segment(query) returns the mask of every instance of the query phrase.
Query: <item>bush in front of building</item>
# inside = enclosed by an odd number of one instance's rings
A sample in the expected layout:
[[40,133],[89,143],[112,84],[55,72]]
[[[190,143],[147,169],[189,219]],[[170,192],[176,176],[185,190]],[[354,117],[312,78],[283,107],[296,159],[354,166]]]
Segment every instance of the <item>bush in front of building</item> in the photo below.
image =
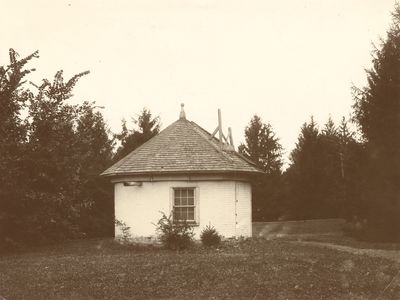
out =
[[132,237],[130,231],[130,227],[124,222],[120,220],[116,219],[114,220],[116,226],[120,228],[121,234],[117,237],[120,242],[124,244],[128,244],[132,242]]
[[181,250],[189,248],[192,245],[194,233],[193,232],[193,227],[188,223],[184,221],[180,222],[174,222],[171,215],[168,217],[162,212],[162,216],[159,220],[156,225],[156,230],[159,238],[163,246],[168,249],[175,250]]
[[218,233],[216,229],[212,226],[211,225],[207,225],[202,231],[200,237],[202,243],[204,247],[216,246],[220,244],[221,242],[221,237]]

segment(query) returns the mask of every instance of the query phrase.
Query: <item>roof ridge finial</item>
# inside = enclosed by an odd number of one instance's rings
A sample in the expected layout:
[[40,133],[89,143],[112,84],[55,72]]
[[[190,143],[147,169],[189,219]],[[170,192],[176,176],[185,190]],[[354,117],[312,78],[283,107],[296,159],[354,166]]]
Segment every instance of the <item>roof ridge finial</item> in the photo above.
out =
[[179,119],[186,119],[186,115],[184,109],[184,103],[181,103],[181,110],[180,114]]

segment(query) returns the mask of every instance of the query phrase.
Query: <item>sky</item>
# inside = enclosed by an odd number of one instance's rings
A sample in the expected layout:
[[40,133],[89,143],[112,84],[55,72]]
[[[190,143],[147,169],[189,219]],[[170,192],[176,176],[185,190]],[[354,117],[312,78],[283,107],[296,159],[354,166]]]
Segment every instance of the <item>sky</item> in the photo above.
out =
[[163,129],[179,118],[180,103],[184,103],[187,118],[211,132],[217,127],[217,108],[222,110],[223,128],[232,127],[235,146],[244,141],[244,129],[254,114],[259,115],[265,123],[270,123],[284,148],[286,162],[297,140],[301,125],[313,116],[321,128],[330,116],[337,122],[344,116],[349,117],[353,100],[351,94],[352,85],[361,87],[366,85],[365,69],[371,67],[371,52],[389,27],[395,0],[273,0],[219,0],[58,0],[12,1],[0,0],[0,66],[8,63],[8,48],[13,48],[23,57],[39,49],[40,58],[29,64],[38,70],[28,78],[38,85],[44,77],[51,79],[58,70],[64,70],[66,80],[80,71],[90,70],[90,74],[82,78],[77,85],[71,102],[96,101],[113,132],[121,131],[121,118],[129,120],[146,107],[154,114],[160,116]]

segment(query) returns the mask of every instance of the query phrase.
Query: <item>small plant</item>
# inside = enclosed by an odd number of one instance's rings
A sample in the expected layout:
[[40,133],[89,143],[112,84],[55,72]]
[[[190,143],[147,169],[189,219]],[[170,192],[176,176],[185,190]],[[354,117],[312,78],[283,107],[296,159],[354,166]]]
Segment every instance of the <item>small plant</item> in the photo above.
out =
[[132,237],[130,231],[130,227],[126,225],[126,223],[122,221],[115,219],[115,225],[120,228],[122,234],[119,237],[118,235],[118,239],[124,244],[128,244],[131,243],[132,239]]
[[164,247],[168,249],[175,250],[179,250],[186,249],[190,247],[192,243],[194,234],[193,231],[193,227],[185,221],[179,222],[174,223],[171,214],[168,218],[163,212],[162,216],[156,225],[156,229],[159,238]]
[[211,225],[207,225],[202,231],[200,237],[202,243],[204,247],[216,246],[220,244],[221,242],[221,237],[218,233],[216,229],[212,226]]

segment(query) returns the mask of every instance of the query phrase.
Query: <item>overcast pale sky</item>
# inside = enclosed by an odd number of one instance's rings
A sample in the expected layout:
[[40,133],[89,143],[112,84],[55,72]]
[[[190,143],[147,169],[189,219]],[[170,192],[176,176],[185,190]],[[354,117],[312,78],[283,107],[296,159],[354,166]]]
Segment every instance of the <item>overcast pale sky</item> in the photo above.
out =
[[337,121],[351,112],[352,99],[350,88],[352,83],[362,87],[366,82],[364,69],[371,66],[372,43],[383,37],[390,23],[395,0],[290,0],[285,1],[251,0],[242,1],[232,0],[213,1],[209,0],[58,0],[12,1],[0,0],[0,45],[0,65],[8,63],[8,49],[13,48],[23,56],[39,49],[41,57],[30,65],[38,69],[30,79],[38,84],[42,78],[52,78],[57,70],[63,69],[67,78],[81,71],[90,70],[91,74],[81,79],[76,88],[74,103],[89,99],[106,108],[102,110],[113,132],[120,131],[121,119],[135,116],[144,106],[161,117],[163,128],[178,119],[181,101],[185,103],[186,117],[212,132],[217,124],[217,109],[221,107],[224,127],[232,126],[236,146],[244,139],[243,130],[255,112],[266,122],[270,122],[283,144],[287,157],[295,145],[301,126],[312,114],[320,125],[324,124],[330,115]]

